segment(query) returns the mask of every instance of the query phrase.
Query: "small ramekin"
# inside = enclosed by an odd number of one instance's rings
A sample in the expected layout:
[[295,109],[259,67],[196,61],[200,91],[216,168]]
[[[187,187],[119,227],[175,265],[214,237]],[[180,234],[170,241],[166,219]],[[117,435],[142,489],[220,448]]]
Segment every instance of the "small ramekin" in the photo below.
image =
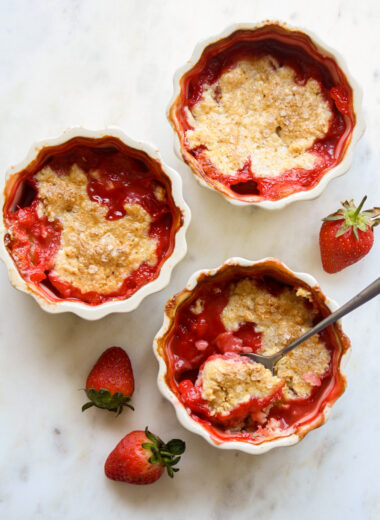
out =
[[170,180],[174,202],[180,211],[182,218],[182,222],[175,236],[175,244],[171,254],[162,265],[158,277],[144,285],[129,297],[123,300],[110,301],[97,305],[90,305],[84,302],[64,300],[50,301],[37,292],[23,279],[18,270],[4,243],[6,228],[3,216],[0,220],[0,257],[7,267],[10,281],[14,287],[32,296],[43,309],[50,313],[56,313],[71,312],[87,320],[96,320],[112,313],[130,312],[137,308],[145,297],[161,290],[168,285],[173,267],[186,255],[187,247],[185,235],[191,219],[191,212],[182,195],[182,179],[178,173],[162,161],[161,157],[157,149],[151,144],[133,139],[127,136],[120,128],[112,127],[102,130],[91,130],[80,127],[74,127],[68,129],[59,137],[42,140],[33,145],[25,159],[17,165],[10,167],[3,181],[1,188],[0,200],[2,211],[5,203],[5,197],[4,188],[11,177],[16,176],[38,157],[45,148],[60,145],[76,137],[94,138],[115,137],[128,146],[144,152],[153,160],[158,162],[163,172]]
[[216,439],[201,423],[194,420],[187,411],[185,406],[174,393],[167,382],[167,367],[163,353],[166,336],[175,320],[178,307],[190,296],[199,283],[216,275],[232,266],[249,267],[255,266],[255,268],[268,267],[279,271],[295,281],[299,280],[319,295],[327,309],[333,312],[338,309],[338,303],[324,295],[314,277],[308,274],[300,272],[294,272],[278,259],[269,257],[256,261],[252,261],[238,257],[234,257],[227,260],[221,265],[214,269],[205,269],[195,272],[190,278],[184,290],[172,297],[167,303],[165,308],[163,325],[154,338],[153,349],[159,364],[158,387],[163,396],[169,400],[174,407],[179,422],[188,430],[201,436],[212,446],[222,449],[233,449],[254,455],[259,455],[269,451],[274,448],[295,445],[310,431],[324,424],[328,418],[332,406],[338,397],[344,392],[346,381],[344,369],[348,360],[351,345],[349,340],[342,330],[340,321],[333,325],[336,338],[340,345],[342,354],[339,365],[339,373],[343,379],[344,386],[341,392],[330,400],[313,421],[302,426],[294,433],[266,441],[260,444],[252,444],[246,441],[224,440]]
[[[337,51],[320,40],[318,36],[311,31],[302,27],[293,26],[281,21],[268,20],[258,23],[232,24],[219,34],[203,40],[197,44],[190,59],[176,71],[173,81],[174,90],[172,98],[167,109],[167,117],[173,128],[174,134],[174,149],[177,156],[188,164],[194,174],[195,178],[200,185],[215,191],[224,197],[230,203],[237,206],[252,206],[270,210],[276,210],[281,209],[293,202],[301,200],[310,200],[319,197],[331,180],[344,174],[348,171],[352,164],[354,149],[365,129],[362,105],[362,89],[349,72],[343,56]],[[323,57],[332,58],[344,74],[352,89],[353,95],[353,109],[355,116],[355,123],[351,134],[351,138],[338,164],[327,171],[313,188],[303,191],[298,191],[278,200],[247,201],[232,197],[208,179],[195,159],[185,148],[181,139],[178,134],[178,129],[180,125],[176,116],[176,110],[179,104],[180,96],[184,75],[188,72],[197,64],[206,48],[211,45],[230,36],[237,31],[244,30],[254,31],[268,25],[286,30],[290,33],[298,34],[302,33]]]

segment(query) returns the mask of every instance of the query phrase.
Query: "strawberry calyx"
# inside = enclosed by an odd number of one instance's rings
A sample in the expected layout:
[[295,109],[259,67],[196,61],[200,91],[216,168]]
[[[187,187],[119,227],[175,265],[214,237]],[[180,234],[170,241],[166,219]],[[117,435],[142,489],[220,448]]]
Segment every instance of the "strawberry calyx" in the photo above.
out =
[[111,394],[109,390],[102,388],[98,390],[93,388],[89,388],[85,390],[86,394],[90,401],[86,403],[82,407],[82,412],[89,408],[93,406],[100,408],[106,409],[110,411],[115,412],[117,416],[120,415],[123,410],[123,406],[126,406],[133,410],[135,408],[129,403],[130,397],[118,392]]
[[364,196],[358,207],[356,207],[353,200],[342,202],[343,207],[333,214],[321,220],[327,222],[344,220],[344,221],[338,230],[335,236],[340,237],[352,229],[354,235],[356,240],[359,240],[358,229],[364,232],[368,231],[380,223],[380,218],[375,218],[380,215],[380,207],[376,207],[368,210],[361,211],[362,208],[368,196]]
[[173,439],[166,444],[157,436],[151,433],[146,426],[145,430],[145,434],[149,441],[142,444],[142,448],[150,450],[152,454],[148,460],[152,464],[157,464],[166,467],[169,477],[173,478],[175,472],[179,472],[179,468],[174,467],[179,461],[181,457],[179,456],[184,453],[186,446],[182,440],[178,439]]

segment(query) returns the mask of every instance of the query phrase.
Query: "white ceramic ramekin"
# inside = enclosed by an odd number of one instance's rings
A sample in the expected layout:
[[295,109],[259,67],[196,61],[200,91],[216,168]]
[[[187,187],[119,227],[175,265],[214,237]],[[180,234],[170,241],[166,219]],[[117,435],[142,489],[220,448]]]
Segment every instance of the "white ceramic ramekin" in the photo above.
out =
[[158,151],[152,144],[134,140],[126,135],[121,129],[114,127],[96,131],[85,129],[81,127],[68,128],[63,134],[58,137],[40,141],[33,145],[25,159],[20,163],[10,168],[7,173],[1,187],[0,201],[2,210],[5,202],[4,188],[10,176],[16,176],[38,157],[39,153],[45,148],[60,145],[71,139],[78,137],[92,138],[115,137],[128,146],[144,152],[152,159],[159,163],[162,170],[170,180],[171,184],[174,203],[179,209],[182,215],[182,224],[176,233],[174,249],[162,266],[158,277],[140,288],[136,292],[126,299],[106,302],[98,305],[91,305],[78,301],[50,301],[46,299],[22,278],[4,244],[4,238],[6,231],[3,215],[0,221],[0,257],[4,262],[8,270],[10,281],[14,287],[32,296],[45,311],[53,313],[71,312],[87,320],[94,320],[99,319],[111,313],[130,312],[137,308],[145,297],[164,288],[169,283],[172,270],[177,263],[186,255],[187,247],[185,235],[191,219],[190,209],[183,199],[182,190],[182,180],[178,173],[163,162]]
[[[217,440],[202,424],[194,420],[187,411],[185,406],[173,392],[166,381],[167,371],[167,366],[162,352],[165,344],[165,337],[175,319],[177,307],[188,298],[199,282],[212,277],[230,266],[253,267],[269,266],[288,275],[292,279],[297,279],[304,283],[321,297],[325,306],[332,312],[338,308],[338,304],[324,295],[320,289],[316,280],[309,274],[292,271],[277,258],[266,258],[256,261],[252,261],[242,258],[234,257],[227,260],[220,266],[214,269],[206,269],[195,272],[190,278],[184,290],[179,293],[169,300],[165,308],[164,321],[154,340],[153,346],[154,352],[159,363],[158,386],[160,391],[173,405],[179,422],[188,430],[201,436],[213,446],[222,449],[233,449],[256,455],[262,454],[276,447],[289,446],[296,444],[310,431],[324,424],[328,417],[332,406],[340,394],[330,401],[314,420],[298,428],[297,433],[293,433],[287,436],[280,437],[266,441],[260,444],[254,444],[244,441]],[[342,348],[342,355],[339,366],[339,371],[345,381],[344,367],[346,366],[350,351],[350,342],[341,329],[341,324],[338,322],[333,325],[336,338]]]
[[[167,110],[167,116],[173,128],[174,134],[174,149],[177,156],[188,164],[193,172],[196,179],[200,185],[217,192],[233,205],[242,206],[254,206],[269,210],[281,209],[291,203],[300,200],[310,200],[318,197],[323,191],[331,180],[346,173],[351,166],[353,159],[353,154],[355,146],[364,132],[365,126],[362,107],[362,89],[349,72],[343,57],[339,52],[322,42],[319,37],[309,30],[301,27],[292,26],[284,22],[267,20],[259,23],[249,24],[233,24],[217,35],[201,41],[197,44],[190,59],[186,64],[177,70],[174,76],[174,92]],[[253,31],[268,25],[278,26],[290,32],[301,33],[307,36],[322,56],[333,59],[344,74],[353,91],[353,107],[356,119],[351,136],[351,139],[339,163],[324,174],[315,187],[308,190],[296,192],[290,195],[275,201],[267,200],[252,202],[234,198],[220,188],[216,188],[212,182],[206,178],[196,160],[185,149],[176,130],[180,125],[175,113],[181,90],[181,83],[183,76],[197,64],[201,57],[203,52],[208,46],[228,37],[237,31],[244,30]]]

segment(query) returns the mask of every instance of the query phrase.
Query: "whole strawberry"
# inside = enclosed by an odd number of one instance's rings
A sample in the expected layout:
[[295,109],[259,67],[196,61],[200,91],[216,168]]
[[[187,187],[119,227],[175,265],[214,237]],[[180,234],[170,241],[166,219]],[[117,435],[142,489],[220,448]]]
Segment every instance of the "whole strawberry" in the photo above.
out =
[[123,411],[123,406],[127,406],[133,410],[133,407],[129,404],[130,398],[134,391],[134,378],[131,363],[129,358],[125,351],[120,347],[115,346],[107,349],[100,357],[92,369],[87,378],[85,391],[90,401],[82,406],[82,411],[94,406],[116,412],[118,416]]
[[139,485],[150,484],[159,479],[166,468],[169,476],[173,477],[175,472],[180,470],[173,467],[180,461],[180,455],[184,453],[185,449],[185,443],[178,439],[173,439],[166,444],[158,437],[145,428],[145,431],[138,430],[130,432],[120,441],[108,457],[105,463],[105,473],[107,477],[113,480],[121,481]]
[[373,227],[380,223],[380,219],[374,218],[380,215],[380,209],[378,207],[360,212],[368,196],[365,196],[357,208],[356,207],[353,200],[342,203],[343,207],[323,220],[319,238],[321,257],[324,270],[329,273],[335,273],[355,263],[367,254],[373,246],[374,238]]

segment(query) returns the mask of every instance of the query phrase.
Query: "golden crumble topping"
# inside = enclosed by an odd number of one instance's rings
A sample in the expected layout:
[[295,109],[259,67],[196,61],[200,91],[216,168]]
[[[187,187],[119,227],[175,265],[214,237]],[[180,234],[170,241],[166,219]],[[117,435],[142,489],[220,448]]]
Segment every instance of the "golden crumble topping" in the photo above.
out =
[[[280,360],[277,365],[277,376],[285,380],[286,384],[282,393],[287,400],[296,397],[309,397],[312,387],[319,384],[318,379],[328,370],[330,361],[330,353],[319,339],[318,336],[313,336]],[[312,377],[308,376],[312,373]]]
[[[273,296],[265,288],[261,288],[254,280],[246,278],[231,286],[229,301],[221,315],[222,321],[226,329],[230,331],[236,331],[243,322],[254,322],[256,331],[262,333],[262,346],[260,353],[267,355],[273,354],[292,342],[312,327],[316,311],[307,307],[304,300],[311,295],[286,287],[279,295]],[[318,336],[313,336],[283,358],[277,365],[277,376],[285,380],[284,394],[285,398],[300,397],[306,397],[310,394],[312,387],[319,384],[318,379],[328,370],[330,361],[330,354]]]
[[199,298],[198,298],[191,307],[190,309],[193,314],[197,314],[197,315],[202,313],[204,309],[204,301]]
[[156,198],[160,201],[164,201],[166,198],[166,193],[165,189],[161,186],[159,186],[159,185],[155,187],[154,192]]
[[206,362],[200,375],[202,386],[202,397],[208,401],[209,407],[214,414],[227,414],[234,408],[243,403],[247,402],[252,398],[263,398],[272,395],[281,384],[281,380],[275,376],[261,364],[250,361],[246,362],[234,359],[223,359],[219,357],[210,360]]
[[295,70],[286,65],[281,66],[273,56],[265,56],[256,59],[239,61],[233,68],[223,73],[217,82],[205,88],[201,100],[187,114],[188,120],[193,129],[186,132],[186,139],[190,147],[206,146],[205,154],[223,175],[232,176],[250,160],[252,172],[258,177],[274,177],[289,169],[296,168],[312,169],[315,165],[316,156],[307,151],[317,139],[321,138],[327,133],[332,113],[329,104],[323,96],[319,83],[311,77],[304,85],[295,82]]
[[299,296],[303,297],[307,299],[311,302],[313,301],[311,292],[302,287],[298,287],[296,291],[296,295]]
[[144,262],[151,264],[156,263],[156,241],[149,236],[151,217],[140,204],[125,204],[127,215],[115,221],[106,220],[108,208],[90,200],[87,191],[88,176],[74,163],[67,175],[58,175],[49,167],[45,167],[36,175],[40,200],[38,211],[40,216],[45,216],[51,221],[58,219],[63,227],[60,246],[55,261],[54,274],[84,292],[94,291],[103,294],[108,294],[117,290],[126,278]]

